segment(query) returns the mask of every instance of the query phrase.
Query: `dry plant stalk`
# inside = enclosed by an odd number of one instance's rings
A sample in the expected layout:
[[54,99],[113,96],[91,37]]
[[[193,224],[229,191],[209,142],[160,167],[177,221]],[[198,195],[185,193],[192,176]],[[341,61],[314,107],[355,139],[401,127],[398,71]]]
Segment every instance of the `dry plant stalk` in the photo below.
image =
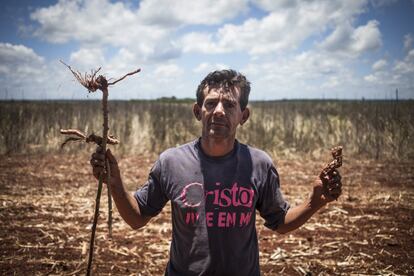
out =
[[[87,143],[94,143],[100,146],[103,142],[103,138],[93,133],[88,136],[85,135],[85,134],[78,130],[74,129],[62,129],[61,128],[60,133],[66,135],[74,135],[69,137],[61,144],[61,148],[63,148],[67,143],[72,141],[74,142],[79,141],[83,141]],[[114,145],[119,144],[119,140],[114,137],[115,136],[109,135],[107,138],[107,144],[111,144]]]
[[[104,153],[106,153],[107,144],[119,144],[118,140],[112,136],[108,136],[109,127],[108,124],[108,86],[113,85],[129,76],[140,72],[140,69],[135,70],[112,82],[108,82],[104,76],[100,75],[97,78],[96,75],[101,68],[96,70],[92,70],[90,74],[85,73],[83,76],[80,72],[74,70],[68,65],[61,61],[72,73],[80,84],[81,84],[90,92],[94,92],[97,90],[101,90],[103,95],[102,100],[103,124],[103,130],[102,137],[98,136],[93,133],[87,136],[80,131],[74,129],[60,130],[61,134],[70,135],[75,135],[66,139],[64,143],[60,146],[62,147],[67,143],[71,141],[83,141],[87,143],[93,142],[101,147]],[[108,200],[108,226],[110,239],[112,236],[112,206],[110,182],[110,168],[108,159],[105,159],[105,169],[100,173],[99,178],[98,187],[95,204],[95,209],[90,242],[88,264],[86,275],[91,275],[91,271],[93,260],[94,244],[96,229],[99,213],[100,200],[104,175],[107,174]]]
[[336,199],[338,198],[341,192],[341,186],[340,177],[339,180],[340,181],[329,182],[325,180],[328,175],[330,179],[337,177],[339,177],[337,174],[336,169],[342,166],[342,158],[343,160],[342,151],[342,146],[337,146],[331,149],[331,153],[333,158],[333,160],[324,167],[320,174],[320,179],[322,180],[323,186],[326,192],[331,196]]

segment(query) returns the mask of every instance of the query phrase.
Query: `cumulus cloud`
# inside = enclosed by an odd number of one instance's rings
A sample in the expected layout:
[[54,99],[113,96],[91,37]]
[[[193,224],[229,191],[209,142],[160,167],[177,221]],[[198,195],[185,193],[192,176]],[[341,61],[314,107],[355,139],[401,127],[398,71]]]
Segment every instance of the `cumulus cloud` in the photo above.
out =
[[372,0],[370,1],[372,6],[376,8],[384,7],[392,5],[398,2],[398,0]]
[[218,0],[213,2],[208,0],[200,0],[196,1],[180,0],[175,1],[163,0],[143,0],[140,4],[138,15],[144,22],[150,24],[168,26],[173,25],[194,24],[213,25],[221,23],[236,16],[241,13],[247,11],[248,5],[247,0]]
[[101,48],[83,48],[79,50],[70,54],[70,61],[72,65],[77,67],[79,71],[80,70],[84,71],[89,70],[92,68],[99,67],[105,64],[105,59],[103,51]]
[[[187,34],[182,38],[181,43],[185,52],[197,52],[214,54],[217,53],[225,53],[233,51],[245,51],[252,55],[261,55],[271,53],[278,53],[297,49],[304,41],[310,37],[320,35],[332,25],[337,25],[343,23],[344,21],[349,22],[355,16],[363,11],[366,1],[353,1],[349,3],[342,1],[298,1],[290,3],[275,1],[258,1],[253,2],[257,5],[269,11],[269,14],[260,19],[256,18],[249,18],[241,24],[226,24],[215,32],[194,32]],[[357,42],[361,42],[361,35],[359,30],[357,29],[355,34]],[[355,47],[367,47],[371,45],[355,45]]]
[[129,39],[128,35],[124,40],[120,34],[125,34],[126,29],[131,30],[137,22],[136,15],[121,2],[113,3],[103,0],[79,1],[60,0],[54,5],[37,9],[30,16],[32,20],[36,21],[39,25],[34,34],[52,43],[64,43],[71,40],[75,40],[87,43],[101,43],[118,44],[125,43],[125,39]]
[[404,37],[404,50],[408,51],[412,48],[413,42],[414,38],[413,40],[413,35],[411,34],[406,34]]
[[92,47],[103,46],[126,48],[138,54],[142,60],[150,59],[159,57],[168,59],[177,56],[178,48],[171,42],[170,35],[175,29],[171,26],[159,26],[146,24],[139,15],[137,10],[134,10],[121,2],[112,2],[105,0],[77,1],[61,0],[54,5],[37,9],[31,14],[31,19],[39,25],[34,31],[34,35],[52,43],[66,43],[72,41],[80,42],[83,45],[92,45]]
[[226,20],[230,19],[247,10],[247,0],[220,0],[213,3],[209,1],[179,1],[155,0],[141,1],[138,8],[133,8],[121,2],[112,2],[108,0],[73,1],[67,0],[60,0],[56,4],[35,10],[30,17],[37,25],[34,31],[34,35],[52,43],[66,43],[72,41],[77,41],[84,45],[101,45],[126,48],[140,56],[143,61],[150,60],[156,61],[173,59],[181,55],[181,48],[174,42],[176,31],[183,26],[193,24],[213,25],[221,23]]
[[36,64],[38,65],[44,63],[44,58],[36,54],[32,49],[27,47],[23,45],[16,45],[8,43],[0,43],[0,63],[4,65],[17,66],[29,64]]
[[21,97],[33,99],[50,98],[58,98],[60,97],[62,82],[65,78],[62,73],[65,67],[57,61],[49,64],[44,57],[39,55],[31,48],[24,45],[18,45],[7,43],[0,43],[0,83],[3,88],[9,92],[7,97],[16,99]]
[[183,70],[178,66],[175,64],[166,64],[164,65],[159,65],[155,68],[154,72],[157,78],[162,80],[166,80],[175,78],[180,76],[183,74]]
[[375,71],[379,71],[385,69],[388,64],[388,63],[385,59],[381,59],[377,61],[372,65],[372,69]]
[[[143,69],[141,73],[114,87],[111,98],[154,98],[164,96],[189,96],[188,91],[193,91],[201,77],[214,70],[235,66],[252,81],[252,97],[257,99],[314,97],[327,96],[336,91],[352,97],[348,91],[370,87],[374,90],[382,85],[387,86],[412,87],[413,63],[413,35],[408,33],[404,38],[405,57],[397,60],[382,52],[388,58],[374,60],[371,64],[372,72],[364,76],[353,69],[371,59],[366,54],[381,48],[382,36],[378,20],[363,22],[357,17],[369,9],[383,7],[393,4],[395,0],[357,0],[353,1],[333,0],[329,1],[321,0],[218,0],[213,2],[205,0],[195,1],[144,0],[135,5],[127,1],[93,0],[60,0],[50,6],[34,9],[30,16],[33,25],[29,26],[34,36],[58,47],[62,44],[79,47],[65,57],[70,65],[83,73],[102,65],[102,73],[109,78],[117,78],[139,67]],[[65,68],[55,60],[49,63],[28,46],[1,43],[0,48],[0,79],[4,83],[12,83],[34,87],[22,78],[34,77],[37,83],[52,83],[66,89],[64,95],[72,96],[70,90],[83,91],[80,97],[84,97],[85,93]],[[59,92],[49,91],[51,97],[60,97]],[[262,10],[257,17],[257,9]],[[208,61],[214,53],[213,61]],[[6,76],[13,81],[5,81]]]
[[348,68],[347,60],[336,55],[315,50],[311,50],[297,54],[280,57],[274,60],[263,62],[260,61],[251,63],[241,70],[251,79],[254,95],[260,99],[281,98],[312,98],[325,96],[328,97],[336,97],[328,94],[328,91],[333,91],[337,90],[342,91],[351,86],[357,85],[358,80]]
[[365,79],[368,83],[369,82],[373,83],[378,81],[378,80],[377,76],[373,74],[368,74],[370,75],[366,75],[364,78],[364,81]]
[[30,48],[23,45],[16,45],[8,43],[0,43],[0,65],[1,79],[7,80],[14,86],[20,86],[22,81],[27,82],[41,82],[45,76],[42,72],[45,68],[45,63],[44,58],[35,53],[33,49]]
[[393,69],[394,72],[399,75],[410,75],[414,74],[414,49],[411,49],[403,60],[396,62],[396,63]]
[[379,70],[365,76],[364,80],[371,84],[377,87],[388,87],[391,89],[389,90],[398,88],[404,97],[413,98],[414,96],[414,84],[412,78],[414,74],[414,49],[411,49],[402,60],[397,60],[394,62],[391,70]]
[[221,46],[212,40],[214,35],[215,34],[203,32],[205,33],[197,32],[191,32],[186,34],[180,39],[180,43],[184,52],[195,52],[207,54],[214,54],[230,52],[231,50]]
[[292,8],[298,5],[298,1],[294,0],[281,0],[277,1],[271,0],[253,0],[252,3],[253,3],[258,7],[266,11],[272,11],[281,9]]
[[324,49],[328,51],[340,53],[351,56],[358,56],[363,53],[369,51],[378,49],[382,44],[381,33],[378,27],[379,26],[379,22],[375,20],[371,20],[365,25],[354,28],[347,22],[337,27],[320,45]]
[[201,74],[206,74],[213,71],[218,70],[229,69],[229,66],[226,65],[221,63],[217,63],[213,64],[208,62],[203,62],[201,63],[193,69],[193,72]]

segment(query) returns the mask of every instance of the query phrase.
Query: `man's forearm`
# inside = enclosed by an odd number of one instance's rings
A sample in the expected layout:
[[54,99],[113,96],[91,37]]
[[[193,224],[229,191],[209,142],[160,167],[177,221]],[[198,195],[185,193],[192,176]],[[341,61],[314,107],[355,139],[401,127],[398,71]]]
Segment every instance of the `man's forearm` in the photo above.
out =
[[303,203],[293,208],[289,209],[285,217],[284,223],[278,226],[279,227],[275,230],[279,233],[284,234],[288,232],[292,231],[298,228],[308,221],[310,217],[320,209],[323,205],[313,203],[308,199]]
[[150,217],[142,216],[137,202],[135,198],[125,188],[120,177],[113,181],[111,183],[112,196],[119,212],[124,221],[134,229],[137,229],[145,226],[150,219]]

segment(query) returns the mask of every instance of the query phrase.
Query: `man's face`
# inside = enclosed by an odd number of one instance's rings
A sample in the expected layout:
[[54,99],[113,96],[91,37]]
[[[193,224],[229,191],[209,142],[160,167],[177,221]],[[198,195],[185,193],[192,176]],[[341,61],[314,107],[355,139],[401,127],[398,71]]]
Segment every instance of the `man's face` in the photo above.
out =
[[203,129],[202,132],[203,137],[223,138],[222,139],[228,138],[235,139],[236,130],[239,124],[243,124],[248,118],[248,110],[247,108],[242,112],[240,105],[240,89],[236,86],[226,88],[220,87],[207,87],[204,90],[204,100],[201,109],[196,104],[195,109],[196,117],[201,120]]

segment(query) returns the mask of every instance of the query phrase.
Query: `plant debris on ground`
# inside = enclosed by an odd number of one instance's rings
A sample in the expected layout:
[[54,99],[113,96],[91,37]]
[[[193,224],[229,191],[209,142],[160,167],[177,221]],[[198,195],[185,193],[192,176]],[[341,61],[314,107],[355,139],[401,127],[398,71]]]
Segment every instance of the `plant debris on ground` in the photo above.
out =
[[[333,275],[337,274],[390,275],[406,275],[414,272],[414,162],[406,161],[402,162],[369,160],[346,160],[340,170],[343,178],[343,194],[339,199],[323,209],[299,230],[284,235],[280,235],[265,228],[259,215],[257,223],[260,251],[260,262],[263,275]],[[96,188],[96,182],[92,176],[88,154],[66,154],[57,154],[0,156],[0,275],[80,275],[85,273],[87,264],[87,254]],[[93,271],[95,275],[163,275],[168,259],[171,230],[170,209],[169,205],[143,229],[132,230],[123,222],[118,213],[114,211],[113,239],[109,241],[106,226],[106,200],[103,201],[97,232]],[[275,160],[281,179],[281,188],[292,207],[303,201],[311,190],[311,182],[318,174],[324,163],[319,160],[293,158],[284,160]],[[124,181],[130,191],[134,191],[146,181],[148,172],[154,161],[154,157],[145,155],[126,155],[118,157]]]

